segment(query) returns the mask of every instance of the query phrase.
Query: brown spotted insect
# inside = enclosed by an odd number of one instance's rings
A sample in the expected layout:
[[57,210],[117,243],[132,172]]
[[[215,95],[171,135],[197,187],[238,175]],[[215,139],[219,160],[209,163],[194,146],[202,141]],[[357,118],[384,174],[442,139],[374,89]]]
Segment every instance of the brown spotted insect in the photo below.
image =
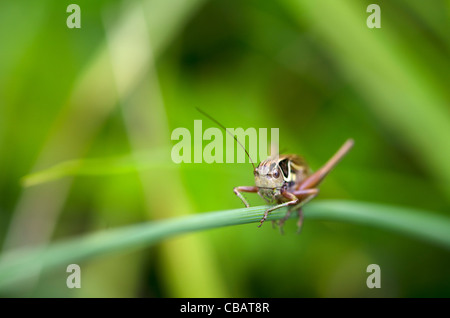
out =
[[244,146],[221,124],[209,115],[198,109],[202,113],[232,135],[238,144],[244,149],[254,168],[255,186],[240,186],[233,188],[234,192],[242,201],[247,208],[249,205],[243,196],[241,192],[254,193],[258,193],[267,203],[276,203],[276,205],[266,210],[258,226],[259,228],[267,218],[269,213],[283,207],[289,207],[287,213],[279,222],[280,229],[293,211],[297,211],[299,219],[297,224],[300,231],[303,220],[302,206],[318,195],[319,191],[318,186],[326,176],[349,151],[355,142],[349,138],[332,157],[316,172],[313,173],[303,158],[294,154],[289,154],[270,157],[261,162],[256,168],[253,161]]
[[266,210],[258,226],[259,228],[267,218],[269,213],[275,210],[286,206],[290,207],[284,218],[280,220],[279,224],[280,228],[288,218],[293,210],[297,211],[299,217],[298,226],[300,231],[303,220],[302,206],[318,195],[319,191],[318,186],[325,177],[352,147],[354,143],[352,139],[348,139],[341,147],[320,169],[313,173],[303,158],[297,155],[293,154],[282,155],[269,158],[261,162],[254,170],[255,182],[255,186],[239,186],[234,188],[234,192],[243,202],[248,207],[250,206],[240,192],[250,192],[257,193],[269,203],[275,202],[276,205]]

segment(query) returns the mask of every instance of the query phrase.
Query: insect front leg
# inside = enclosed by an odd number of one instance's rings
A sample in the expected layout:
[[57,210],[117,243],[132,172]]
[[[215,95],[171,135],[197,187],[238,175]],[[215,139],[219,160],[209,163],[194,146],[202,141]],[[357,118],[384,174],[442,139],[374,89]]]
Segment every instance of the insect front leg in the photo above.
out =
[[319,192],[319,189],[315,188],[311,188],[313,189],[306,189],[296,190],[291,193],[302,202],[302,205],[304,205],[311,200],[317,196]]
[[290,200],[281,204],[279,204],[265,211],[264,215],[259,224],[258,227],[261,227],[264,222],[267,218],[269,213],[275,210],[286,206],[290,206],[298,204],[299,200],[295,195],[289,192],[283,190],[282,195],[285,197]]
[[[273,201],[270,200],[259,191],[258,190],[258,195],[268,204],[269,204]],[[274,228],[275,229],[277,224],[275,220],[270,221],[272,222],[272,228]]]
[[254,186],[238,186],[233,189],[234,193],[238,196],[248,209],[249,205],[245,199],[240,192],[247,192],[254,193],[258,192],[258,187]]

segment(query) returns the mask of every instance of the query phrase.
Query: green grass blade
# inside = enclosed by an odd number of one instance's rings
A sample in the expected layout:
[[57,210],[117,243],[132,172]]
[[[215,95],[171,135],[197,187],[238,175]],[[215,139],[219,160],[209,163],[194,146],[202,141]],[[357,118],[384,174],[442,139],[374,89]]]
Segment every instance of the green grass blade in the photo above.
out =
[[308,218],[322,220],[347,222],[378,227],[409,235],[418,239],[424,240],[450,249],[450,217],[427,211],[403,207],[364,202],[346,201],[337,201],[327,200],[315,202],[307,208],[308,214]]
[[[189,216],[139,224],[88,235],[82,237],[55,243],[46,247],[13,251],[3,255],[0,261],[0,288],[6,287],[30,276],[41,269],[48,270],[57,266],[66,266],[72,263],[100,256],[109,253],[133,250],[149,246],[167,238],[184,233],[234,225],[258,222],[267,206],[254,207],[198,214]],[[335,200],[337,201],[323,201],[310,203],[305,209],[305,221],[314,220],[339,221],[373,226],[387,229],[397,232],[407,234],[416,238],[450,249],[450,218],[427,211],[370,203]],[[279,219],[284,216],[286,209],[281,209],[271,213],[267,221]]]
[[25,187],[34,186],[72,176],[97,176],[119,174],[128,173],[141,170],[154,169],[168,169],[176,167],[165,154],[168,153],[168,149],[164,149],[133,155],[127,155],[104,158],[89,158],[68,160],[38,171],[25,175],[21,180],[21,184]]

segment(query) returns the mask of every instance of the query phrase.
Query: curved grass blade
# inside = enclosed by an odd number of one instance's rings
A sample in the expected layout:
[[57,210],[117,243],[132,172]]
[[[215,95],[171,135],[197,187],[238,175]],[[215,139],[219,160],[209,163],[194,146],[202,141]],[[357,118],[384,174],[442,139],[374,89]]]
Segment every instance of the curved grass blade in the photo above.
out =
[[119,174],[128,173],[141,170],[165,168],[166,169],[175,168],[175,165],[164,155],[167,151],[158,150],[147,153],[143,153],[135,155],[127,155],[102,158],[89,158],[69,160],[54,165],[48,168],[34,172],[24,176],[21,180],[22,185],[26,187],[34,186],[71,176],[95,176]]
[[[233,225],[259,222],[263,213],[268,206],[254,207],[197,214],[189,216],[139,224],[100,232],[38,248],[17,250],[3,255],[0,259],[0,288],[5,288],[32,276],[41,269],[47,271],[58,266],[62,266],[115,252],[120,252],[134,250],[152,245],[164,239],[185,233]],[[378,227],[409,235],[416,238],[450,249],[450,218],[427,211],[372,203],[335,200],[337,201],[322,201],[310,203],[305,209],[305,220],[314,220],[339,221]],[[285,215],[286,209],[272,211],[267,220],[276,220],[281,218]]]

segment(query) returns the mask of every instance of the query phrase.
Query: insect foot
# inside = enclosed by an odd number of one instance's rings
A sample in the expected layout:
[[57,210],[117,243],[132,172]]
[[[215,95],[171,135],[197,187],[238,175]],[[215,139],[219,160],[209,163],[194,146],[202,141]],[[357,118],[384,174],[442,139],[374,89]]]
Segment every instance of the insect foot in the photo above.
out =
[[301,208],[298,210],[298,214],[299,218],[297,224],[297,228],[298,226],[296,233],[299,234],[301,233],[303,221],[303,212]]
[[266,210],[263,217],[260,221],[260,225],[259,223],[258,228],[260,228],[266,219],[267,219],[269,211],[271,210],[269,209],[270,210]]
[[284,221],[282,220],[281,219],[278,223],[279,231],[281,235],[284,235],[285,234],[284,229]]

